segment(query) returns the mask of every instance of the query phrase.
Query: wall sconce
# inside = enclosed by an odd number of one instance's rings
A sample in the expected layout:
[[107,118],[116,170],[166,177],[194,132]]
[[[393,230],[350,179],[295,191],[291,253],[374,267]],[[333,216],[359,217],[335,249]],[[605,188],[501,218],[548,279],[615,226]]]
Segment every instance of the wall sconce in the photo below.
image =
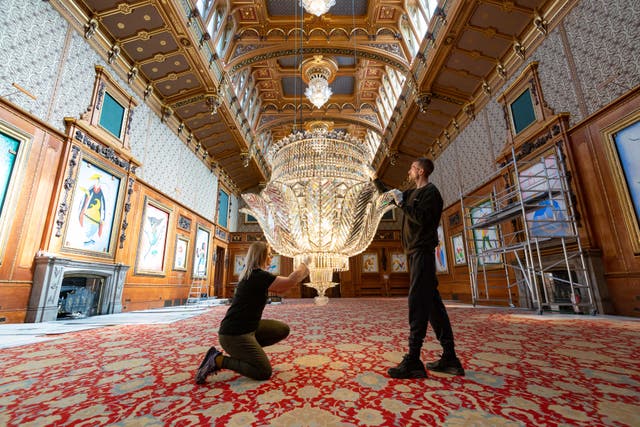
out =
[[513,49],[517,56],[524,60],[525,58],[525,53],[526,51],[524,47],[521,43],[520,41],[516,40],[514,42]]
[[475,107],[473,103],[470,103],[465,106],[463,110],[466,115],[472,120],[474,120],[476,116],[475,115]]
[[180,122],[180,123],[177,129],[178,134],[179,136],[182,132],[185,126],[183,122]]
[[506,68],[502,63],[498,63],[496,67],[497,74],[503,79],[506,79],[506,74],[507,76],[506,70]]
[[221,103],[221,99],[219,95],[215,94],[211,94],[206,96],[206,104],[210,111],[211,116],[212,115],[216,114],[217,111]]
[[204,32],[200,39],[199,44],[199,48],[201,49],[206,41],[210,40],[211,36],[207,33],[209,32]]
[[245,151],[244,151],[240,153],[240,157],[242,161],[243,165],[243,167],[247,168],[249,166],[250,160],[251,157],[249,153]]
[[130,85],[134,81],[137,76],[138,72],[138,69],[135,65],[134,67],[133,65],[127,74],[128,82]]
[[189,14],[187,16],[188,21],[187,23],[187,27],[190,27],[193,20],[199,16],[199,10],[198,12],[197,8],[193,8]]
[[117,59],[120,53],[121,49],[118,43],[115,43],[112,47],[108,54],[108,58],[107,62],[110,64],[115,60]]
[[161,110],[161,121],[162,123],[166,123],[169,119],[172,116],[173,112],[172,108],[168,106],[163,106]]
[[434,16],[442,20],[445,25],[447,23],[446,16],[447,18],[446,12],[445,12],[443,7],[439,6],[437,6],[434,10],[433,16]]
[[548,28],[548,24],[547,20],[542,17],[537,10],[535,16],[533,23],[537,30],[542,34],[546,36],[547,34]]
[[491,94],[491,87],[486,80],[483,80],[482,86],[482,90],[488,95],[490,96]]
[[151,83],[149,83],[146,87],[143,94],[143,99],[146,101],[152,93],[153,91],[153,87]]

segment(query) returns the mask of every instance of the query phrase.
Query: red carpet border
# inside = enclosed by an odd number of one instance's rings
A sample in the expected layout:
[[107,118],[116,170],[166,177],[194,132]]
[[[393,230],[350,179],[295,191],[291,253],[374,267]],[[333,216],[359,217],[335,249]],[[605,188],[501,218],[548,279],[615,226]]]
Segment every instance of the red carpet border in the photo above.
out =
[[[393,380],[386,375],[386,370],[400,361],[405,351],[408,327],[406,299],[374,299],[332,299],[326,307],[316,307],[311,300],[287,300],[281,305],[268,306],[263,317],[283,320],[291,325],[291,337],[267,350],[275,370],[270,381],[257,382],[224,370],[200,387],[193,382],[195,371],[209,345],[218,345],[216,331],[227,307],[214,307],[205,314],[171,324],[136,326],[115,326],[64,335],[62,339],[3,350],[0,356],[0,425],[15,426],[272,426],[538,426],[543,425],[640,426],[640,321],[586,316],[537,315],[524,311],[449,305],[459,355],[468,373],[464,378],[432,373],[427,380]],[[439,348],[430,329],[423,353],[424,362],[438,358]]]

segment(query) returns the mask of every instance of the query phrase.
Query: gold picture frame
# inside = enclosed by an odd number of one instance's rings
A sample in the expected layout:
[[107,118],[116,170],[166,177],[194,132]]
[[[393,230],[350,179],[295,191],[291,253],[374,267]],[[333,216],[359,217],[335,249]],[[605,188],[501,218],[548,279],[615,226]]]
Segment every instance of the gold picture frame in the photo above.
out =
[[607,158],[610,166],[616,193],[620,202],[625,224],[629,234],[634,255],[640,254],[640,167],[640,144],[636,141],[640,140],[640,111],[636,111],[602,130],[602,134]]
[[166,261],[168,250],[168,239],[169,227],[172,217],[172,210],[168,207],[146,195],[141,222],[134,274],[139,275],[152,275],[165,276]]

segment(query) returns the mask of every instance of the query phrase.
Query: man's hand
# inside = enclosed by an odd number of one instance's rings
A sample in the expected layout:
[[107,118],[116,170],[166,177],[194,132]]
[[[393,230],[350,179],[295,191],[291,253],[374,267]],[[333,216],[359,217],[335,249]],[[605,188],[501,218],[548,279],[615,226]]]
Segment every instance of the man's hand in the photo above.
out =
[[396,205],[399,206],[402,204],[403,198],[403,194],[400,190],[396,189],[395,189],[390,190],[390,191],[394,199]]

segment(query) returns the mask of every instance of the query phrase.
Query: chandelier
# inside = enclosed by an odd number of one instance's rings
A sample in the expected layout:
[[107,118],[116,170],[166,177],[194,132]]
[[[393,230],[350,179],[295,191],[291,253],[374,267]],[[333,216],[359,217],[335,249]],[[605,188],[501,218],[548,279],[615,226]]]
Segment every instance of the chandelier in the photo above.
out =
[[320,16],[328,12],[331,7],[335,5],[336,1],[334,0],[300,0],[300,5],[303,6],[306,11],[311,14],[318,16]]
[[370,180],[370,164],[375,153],[360,140],[344,132],[329,131],[327,126],[321,123],[310,130],[295,132],[275,143],[265,157],[272,166],[272,177],[260,194],[242,194],[248,207],[241,210],[255,217],[262,229],[268,242],[279,254],[294,258],[296,264],[309,257],[310,282],[304,284],[317,290],[316,304],[323,305],[329,301],[324,292],[337,284],[332,281],[333,271],[349,270],[349,258],[362,252],[370,245],[383,214],[392,207],[390,193],[379,194]]
[[305,91],[305,95],[316,108],[322,107],[329,99],[332,94],[329,84],[334,78],[338,68],[337,64],[333,59],[325,58],[321,55],[316,55],[312,58],[308,58],[302,62],[301,67],[303,81],[309,85]]

